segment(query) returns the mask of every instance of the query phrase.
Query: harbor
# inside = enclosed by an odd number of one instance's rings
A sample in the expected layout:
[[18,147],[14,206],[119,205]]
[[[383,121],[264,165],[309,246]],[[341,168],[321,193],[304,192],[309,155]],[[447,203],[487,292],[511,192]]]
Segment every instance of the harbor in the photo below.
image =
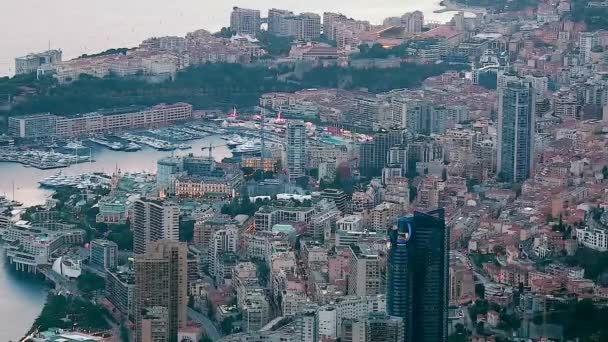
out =
[[68,154],[54,151],[34,150],[36,149],[26,150],[21,150],[14,148],[2,148],[0,151],[0,162],[17,163],[21,164],[25,167],[33,167],[41,170],[45,170],[69,167],[71,165],[93,161],[90,155]]
[[[76,176],[101,172],[111,175],[117,168],[124,172],[146,172],[155,173],[157,160],[173,154],[177,156],[186,155],[190,153],[201,154],[203,148],[208,148],[209,145],[220,145],[225,141],[216,135],[211,135],[204,138],[190,141],[189,143],[192,149],[186,150],[162,151],[144,145],[138,152],[116,151],[97,144],[91,144],[91,153],[93,161],[84,163],[72,164],[59,170],[55,169],[40,169],[33,167],[26,167],[20,163],[12,162],[0,163],[0,172],[3,176],[0,180],[0,195],[5,195],[8,199],[22,202],[26,207],[45,203],[46,199],[53,193],[52,187],[42,186],[38,182],[58,174],[60,170],[63,176]],[[214,148],[212,153],[217,162],[227,157],[233,157],[228,146],[219,146]],[[13,189],[15,190],[13,199]],[[88,147],[86,153],[89,153]]]

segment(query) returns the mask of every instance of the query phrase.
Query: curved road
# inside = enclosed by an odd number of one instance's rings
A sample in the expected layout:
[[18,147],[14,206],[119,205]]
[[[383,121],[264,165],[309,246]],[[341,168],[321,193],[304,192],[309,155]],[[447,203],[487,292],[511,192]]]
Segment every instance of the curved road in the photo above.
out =
[[214,342],[220,339],[221,335],[211,320],[207,316],[200,313],[188,307],[188,317],[196,322],[201,324],[207,336]]

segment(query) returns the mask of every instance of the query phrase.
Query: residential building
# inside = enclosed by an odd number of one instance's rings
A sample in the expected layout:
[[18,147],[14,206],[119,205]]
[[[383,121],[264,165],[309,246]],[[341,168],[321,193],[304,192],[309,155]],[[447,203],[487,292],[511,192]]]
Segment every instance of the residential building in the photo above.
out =
[[212,236],[208,252],[209,272],[211,276],[215,278],[217,283],[221,285],[224,281],[222,276],[227,275],[222,267],[222,258],[225,254],[236,252],[238,237],[238,231],[234,228],[227,229],[224,229],[214,232]]
[[115,242],[103,239],[96,239],[91,241],[90,246],[90,265],[97,267],[103,270],[107,269],[111,270],[116,268],[118,264],[118,247]]
[[584,228],[577,228],[576,233],[577,241],[581,244],[589,248],[599,251],[603,252],[608,251],[608,229],[599,227],[591,228],[589,225]]
[[240,35],[249,35],[253,37],[257,35],[260,31],[261,27],[261,18],[259,10],[249,9],[234,7],[231,14],[230,23],[230,29]]
[[515,183],[522,182],[531,176],[533,168],[534,154],[535,110],[535,93],[530,83],[522,80],[508,82],[505,88],[498,88],[498,134],[497,163],[499,176],[502,180]]
[[343,329],[343,322],[349,319],[364,319],[370,313],[386,313],[386,299],[384,295],[375,295],[362,297],[358,296],[341,296],[332,303],[323,306],[318,309],[319,329],[319,333],[320,337],[336,338]]
[[405,325],[405,342],[416,342],[447,341],[448,313],[449,231],[444,223],[444,209],[438,209],[427,213],[417,212],[411,217],[404,217],[399,220],[398,225],[389,231],[389,242],[387,268],[387,311],[389,315],[403,318]]
[[176,341],[177,337],[173,338],[173,332],[171,331],[169,311],[166,306],[152,306],[143,308],[139,314],[140,318],[140,322],[137,328],[139,329],[136,331],[139,335],[135,338],[141,336],[140,340],[149,342]]
[[366,342],[367,338],[366,325],[364,320],[354,319],[345,319],[342,325],[342,328],[340,332],[340,341],[349,342]]
[[284,36],[288,35],[287,20],[285,19],[294,16],[294,13],[291,11],[273,8],[268,10],[268,32],[275,35],[280,36]]
[[143,254],[150,243],[156,241],[166,239],[175,241],[179,241],[179,206],[171,202],[155,199],[149,199],[143,198],[136,201],[133,205],[133,215],[131,223],[133,232],[134,246],[133,250],[135,254]]
[[266,296],[262,290],[258,291],[250,291],[245,300],[242,308],[245,331],[249,332],[258,331],[268,323],[270,316],[270,305]]
[[306,175],[307,156],[306,149],[307,136],[306,131],[306,127],[302,121],[293,121],[288,124],[287,131],[287,164],[288,174],[290,182],[294,182],[298,178]]
[[321,198],[331,201],[335,203],[337,208],[343,213],[346,211],[348,196],[344,191],[337,189],[326,189],[321,192]]
[[380,257],[377,252],[373,251],[368,247],[364,245],[355,245],[350,247],[351,254],[349,267],[350,271],[348,278],[348,291],[349,295],[365,296],[381,294],[385,292],[382,272],[380,262]]
[[303,13],[296,16],[290,16],[283,19],[285,23],[285,27],[287,31],[280,35],[291,36],[298,40],[309,41],[318,41],[321,33],[321,18],[318,14],[312,13]]
[[348,215],[336,221],[336,229],[340,231],[363,231],[363,221],[360,215]]
[[177,178],[183,170],[183,160],[179,158],[173,157],[165,157],[157,161],[157,173],[156,178],[157,186],[158,190],[162,193],[169,194],[175,194],[175,183]]
[[305,224],[310,224],[313,216],[315,212],[315,208],[305,207],[278,207],[264,206],[259,209],[254,216],[256,231],[271,231],[274,225],[286,222],[301,222]]
[[366,340],[368,342],[400,342],[404,341],[405,332],[404,331],[404,318],[400,317],[393,317],[381,312],[377,312],[375,313],[369,313],[365,320]]
[[129,270],[121,270],[109,271],[106,272],[105,283],[105,296],[120,312],[126,315],[133,315],[133,305],[134,297],[135,277],[134,272]]
[[395,127],[390,129],[381,129],[374,133],[374,138],[373,142],[367,142],[362,144],[360,150],[360,168],[363,172],[368,174],[379,175],[384,167],[387,165],[387,160],[389,156],[389,152],[391,148],[402,145],[404,141],[404,131],[399,128]]
[[587,63],[591,62],[591,55],[592,49],[598,45],[598,37],[596,32],[581,32],[579,36],[579,53],[580,59],[583,63]]
[[25,138],[38,138],[54,136],[65,137],[76,137],[91,134],[100,134],[135,128],[154,127],[163,126],[173,123],[187,120],[192,118],[192,105],[184,103],[177,103],[173,104],[160,104],[148,108],[142,107],[131,107],[109,110],[105,110],[69,117],[57,116],[49,113],[9,118],[9,134],[14,137]]
[[192,105],[184,103],[177,103],[173,104],[161,104],[150,107],[134,107],[120,108],[109,110],[101,110],[96,112],[70,117],[57,117],[55,130],[56,136],[65,137],[76,137],[91,134],[99,134],[135,128],[154,127],[165,126],[177,122],[188,120],[192,118]]
[[25,116],[9,117],[8,122],[8,131],[9,135],[15,138],[30,139],[50,137],[56,134],[56,123],[59,117],[49,113],[45,113],[41,114],[34,114]]
[[416,11],[412,12],[408,12],[401,16],[401,26],[405,28],[406,32],[416,33],[421,32],[424,24],[424,14],[420,11]]
[[[160,341],[177,342],[178,330],[186,327],[187,323],[187,245],[181,242],[166,240],[161,240],[150,243],[143,255],[136,255],[134,263],[135,277],[134,300],[134,321],[135,325],[134,342]],[[150,339],[149,334],[154,333],[156,324],[162,329],[164,339]],[[150,316],[151,312],[159,313]]]
[[297,340],[303,342],[315,342],[319,341],[319,328],[320,320],[317,314],[317,309],[316,305],[310,304],[311,305],[306,305],[302,308],[299,311],[295,318],[296,324],[296,328]]

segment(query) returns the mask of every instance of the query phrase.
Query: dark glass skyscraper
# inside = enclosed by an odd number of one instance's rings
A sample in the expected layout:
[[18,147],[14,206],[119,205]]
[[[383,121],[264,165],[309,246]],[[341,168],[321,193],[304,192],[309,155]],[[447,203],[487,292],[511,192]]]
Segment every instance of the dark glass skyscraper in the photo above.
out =
[[446,227],[443,209],[438,209],[427,213],[415,212],[413,217],[404,217],[400,219],[396,228],[389,231],[387,295],[387,309],[389,315],[403,318],[405,327],[404,342],[438,342],[447,341],[448,284],[449,260],[449,233]]

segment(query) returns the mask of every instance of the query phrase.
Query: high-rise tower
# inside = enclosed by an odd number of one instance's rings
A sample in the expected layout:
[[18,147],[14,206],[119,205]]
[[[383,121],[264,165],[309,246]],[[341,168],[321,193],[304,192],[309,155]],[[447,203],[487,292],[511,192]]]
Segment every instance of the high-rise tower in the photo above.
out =
[[389,236],[387,284],[387,310],[389,315],[403,318],[405,326],[404,342],[438,342],[447,341],[448,284],[449,260],[449,232],[446,228],[443,209],[438,209],[427,213],[415,212],[413,217],[404,217],[399,220],[397,226],[389,231]]
[[136,201],[133,206],[133,211],[132,224],[134,243],[134,254],[143,254],[146,250],[147,245],[151,242],[166,239],[177,241],[179,238],[179,206],[169,202],[160,200],[143,198]]
[[534,151],[535,109],[535,92],[530,82],[524,80],[508,81],[506,86],[498,89],[498,131],[497,164],[498,174],[502,180],[515,183],[522,182],[531,176],[533,167]]
[[162,341],[177,342],[178,329],[186,327],[187,323],[187,245],[181,242],[166,240],[152,242],[147,248],[145,254],[136,255],[134,263],[135,275],[134,300],[135,332],[135,342]]
[[306,142],[307,138],[306,131],[306,127],[304,123],[300,121],[290,122],[287,129],[287,163],[289,180],[293,182],[300,177],[305,176],[307,159],[306,152]]

